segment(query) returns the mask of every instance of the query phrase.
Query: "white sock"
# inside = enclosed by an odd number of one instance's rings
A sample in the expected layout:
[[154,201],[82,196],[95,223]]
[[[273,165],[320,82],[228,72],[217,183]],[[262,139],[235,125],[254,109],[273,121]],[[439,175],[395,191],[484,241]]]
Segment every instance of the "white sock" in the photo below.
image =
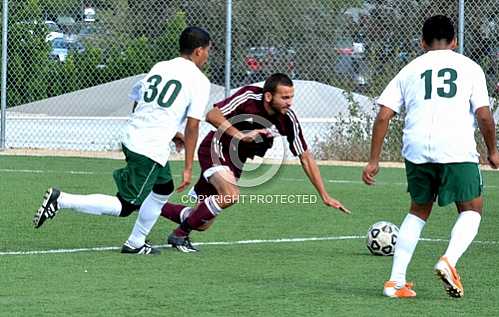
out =
[[122,208],[120,200],[115,196],[99,194],[82,195],[70,194],[62,192],[61,193],[57,201],[59,208],[71,208],[79,212],[88,214],[99,215],[119,216]]
[[168,201],[169,195],[161,195],[151,192],[146,198],[142,204],[140,208],[138,217],[136,221],[131,234],[127,241],[132,247],[138,248],[144,245],[147,236],[151,230],[161,213],[161,209],[166,202]]
[[215,196],[212,196],[205,199],[205,203],[208,208],[209,211],[215,216],[219,215],[223,209],[220,207]]
[[406,272],[422,231],[426,222],[420,218],[414,215],[409,213],[402,222],[396,244],[390,281],[395,281],[399,286],[406,284]]
[[464,211],[460,213],[451,232],[451,238],[447,249],[444,255],[447,257],[448,261],[451,265],[455,267],[457,262],[470,245],[478,232],[479,226],[480,226],[481,216],[478,212],[473,211]]

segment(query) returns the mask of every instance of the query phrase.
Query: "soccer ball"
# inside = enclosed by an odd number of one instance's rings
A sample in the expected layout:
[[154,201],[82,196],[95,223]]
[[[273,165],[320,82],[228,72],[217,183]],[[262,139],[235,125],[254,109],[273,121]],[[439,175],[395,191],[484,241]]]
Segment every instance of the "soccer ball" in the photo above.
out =
[[399,231],[398,227],[392,223],[385,221],[381,221],[372,225],[368,231],[367,238],[367,247],[372,254],[375,255],[389,256],[393,255],[395,250],[395,246],[397,239]]

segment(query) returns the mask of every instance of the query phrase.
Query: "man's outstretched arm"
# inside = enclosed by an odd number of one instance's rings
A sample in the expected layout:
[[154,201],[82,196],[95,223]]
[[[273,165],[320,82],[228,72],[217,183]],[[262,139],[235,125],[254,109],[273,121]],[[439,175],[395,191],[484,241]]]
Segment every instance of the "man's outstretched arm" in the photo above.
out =
[[346,208],[344,207],[342,203],[335,199],[331,197],[325,188],[324,183],[321,176],[320,171],[310,151],[307,150],[300,155],[300,161],[303,169],[308,177],[310,181],[316,189],[323,201],[325,205],[336,208],[345,213],[349,214],[351,212]]

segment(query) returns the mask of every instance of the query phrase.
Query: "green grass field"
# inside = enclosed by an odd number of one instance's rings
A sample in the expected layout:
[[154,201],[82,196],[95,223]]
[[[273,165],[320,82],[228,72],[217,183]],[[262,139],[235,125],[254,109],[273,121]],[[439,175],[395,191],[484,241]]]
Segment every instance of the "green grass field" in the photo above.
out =
[[[446,247],[446,241],[421,241],[409,269],[408,279],[414,281],[418,297],[410,300],[387,299],[381,295],[382,286],[390,274],[391,258],[370,256],[363,237],[371,224],[382,219],[399,225],[408,210],[409,198],[405,190],[405,178],[403,169],[382,169],[376,186],[368,187],[360,183],[361,169],[352,167],[320,167],[324,178],[342,182],[326,182],[332,196],[341,200],[353,213],[349,216],[319,204],[240,204],[223,212],[209,231],[193,234],[193,241],[202,243],[199,254],[184,254],[165,248],[159,257],[121,255],[117,249],[49,254],[19,254],[20,251],[54,250],[105,247],[119,248],[129,235],[136,215],[127,218],[97,217],[65,211],[36,231],[30,222],[47,187],[55,185],[68,192],[115,194],[115,187],[111,176],[112,170],[123,165],[122,161],[99,159],[0,156],[0,316],[472,316],[497,316],[499,309],[499,270],[499,248],[497,230],[499,223],[499,173],[484,171],[486,204],[484,217],[477,240],[457,265],[465,287],[465,298],[449,299],[431,269]],[[313,189],[299,166],[284,166],[271,181],[257,188],[243,190],[242,194],[314,194]],[[453,207],[435,209],[423,233],[425,239],[448,239],[456,214]],[[153,244],[162,244],[174,225],[161,217],[150,236]],[[275,239],[307,238],[331,236],[332,240],[276,243]],[[248,240],[273,240],[259,243],[216,245],[208,242],[234,242]],[[182,164],[174,162],[172,167],[175,174],[180,174]]]

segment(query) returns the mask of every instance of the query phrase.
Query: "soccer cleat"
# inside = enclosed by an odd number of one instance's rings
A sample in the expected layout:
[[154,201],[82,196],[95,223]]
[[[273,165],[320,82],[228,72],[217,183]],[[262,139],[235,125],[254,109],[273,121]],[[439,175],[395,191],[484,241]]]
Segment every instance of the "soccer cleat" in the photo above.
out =
[[122,247],[121,252],[121,253],[128,254],[137,254],[152,255],[156,255],[160,254],[160,250],[152,247],[151,245],[146,242],[144,245],[138,248],[135,248],[132,246],[127,242],[125,242]]
[[395,281],[389,281],[385,282],[384,287],[383,294],[388,297],[395,298],[409,298],[416,297],[416,293],[413,289],[412,291],[413,284],[411,283],[406,283],[406,284],[402,286],[398,285]]
[[40,228],[46,220],[50,218],[50,219],[54,218],[57,213],[59,209],[57,201],[60,195],[60,190],[56,188],[49,188],[44,195],[44,199],[41,206],[37,211],[34,216],[33,220],[33,224],[35,228]]
[[461,282],[460,277],[457,272],[456,269],[449,264],[447,257],[442,256],[437,263],[434,268],[436,274],[438,278],[442,281],[444,288],[450,297],[456,298],[460,298],[464,296],[464,289]]
[[168,236],[167,241],[167,243],[171,245],[174,248],[181,252],[187,253],[198,252],[199,250],[194,247],[191,242],[189,236],[178,236],[173,233],[172,233]]

